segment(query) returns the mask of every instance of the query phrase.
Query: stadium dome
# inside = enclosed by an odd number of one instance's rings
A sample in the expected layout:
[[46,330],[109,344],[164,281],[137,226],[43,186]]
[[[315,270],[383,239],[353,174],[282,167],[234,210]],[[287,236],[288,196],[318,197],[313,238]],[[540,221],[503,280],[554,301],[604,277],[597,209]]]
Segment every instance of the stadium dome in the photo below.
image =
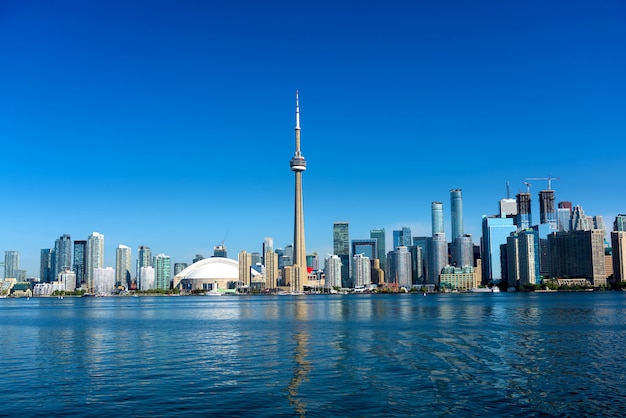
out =
[[[211,257],[199,261],[189,266],[176,275],[173,281],[174,288],[187,291],[196,290],[234,289],[239,281],[239,265],[238,261],[222,257]],[[252,269],[253,276],[261,274]]]

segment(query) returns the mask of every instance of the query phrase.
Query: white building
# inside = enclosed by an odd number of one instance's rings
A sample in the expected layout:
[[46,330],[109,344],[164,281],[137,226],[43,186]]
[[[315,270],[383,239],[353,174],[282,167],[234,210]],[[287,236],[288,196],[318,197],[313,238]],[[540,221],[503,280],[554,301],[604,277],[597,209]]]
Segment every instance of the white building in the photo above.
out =
[[111,267],[107,267],[105,268],[97,268],[93,270],[94,276],[94,293],[99,294],[104,294],[106,295],[114,293],[116,288],[115,281],[115,270]]
[[368,286],[371,282],[371,271],[370,258],[362,254],[356,254],[353,256],[352,269],[352,274],[353,282],[355,287],[363,287]]
[[342,263],[340,257],[336,255],[329,255],[325,260],[325,266],[324,270],[325,276],[325,281],[328,288],[337,287],[341,287],[342,283],[341,278],[341,271]]
[[155,272],[153,267],[150,266],[146,267],[141,267],[140,270],[139,284],[138,285],[139,289],[143,291],[152,290],[156,288],[155,279]]

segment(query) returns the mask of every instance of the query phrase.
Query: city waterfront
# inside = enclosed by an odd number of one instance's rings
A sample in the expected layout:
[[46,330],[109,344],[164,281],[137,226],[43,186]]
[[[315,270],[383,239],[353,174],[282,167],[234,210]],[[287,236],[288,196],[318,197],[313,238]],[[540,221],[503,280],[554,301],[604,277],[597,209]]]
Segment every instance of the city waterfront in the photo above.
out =
[[626,293],[622,292],[538,293],[343,295],[214,297],[141,297],[0,299],[2,376],[0,382],[1,416],[185,416],[214,414],[244,416],[624,416],[626,412],[625,390],[622,383],[626,370],[621,351],[626,344]]

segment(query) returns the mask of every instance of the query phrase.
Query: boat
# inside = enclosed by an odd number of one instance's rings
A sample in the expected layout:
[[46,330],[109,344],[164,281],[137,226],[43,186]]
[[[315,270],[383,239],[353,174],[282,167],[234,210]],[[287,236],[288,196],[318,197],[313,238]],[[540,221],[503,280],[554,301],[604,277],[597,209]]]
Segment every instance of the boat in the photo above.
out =
[[500,290],[498,286],[493,286],[492,288],[486,287],[481,287],[469,289],[468,293],[469,292],[474,293],[496,293],[500,292]]
[[204,293],[206,294],[204,295],[209,296],[223,296],[221,295],[223,294],[216,290],[212,290]]

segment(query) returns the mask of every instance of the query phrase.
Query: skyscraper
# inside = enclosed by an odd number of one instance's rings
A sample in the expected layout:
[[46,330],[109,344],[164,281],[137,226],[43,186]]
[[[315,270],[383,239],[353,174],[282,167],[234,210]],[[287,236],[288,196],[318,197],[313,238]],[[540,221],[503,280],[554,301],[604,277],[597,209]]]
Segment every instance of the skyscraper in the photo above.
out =
[[170,257],[164,254],[159,254],[153,257],[153,263],[155,274],[154,273],[156,289],[166,290],[170,289],[171,273],[171,262]]
[[[517,230],[511,218],[488,217],[484,216],[482,220],[482,239],[481,246],[482,250],[483,280],[483,284],[487,284],[492,281],[498,281],[502,279],[502,268],[500,246],[507,243],[507,239],[511,233]],[[518,198],[518,205],[520,201]]]
[[463,235],[464,232],[463,223],[462,190],[460,189],[450,189],[451,209],[451,241],[453,241],[459,236]]
[[555,205],[555,198],[553,190],[542,190],[539,192],[540,214],[540,224],[549,224],[552,231],[553,230],[557,230],[557,223]]
[[618,214],[614,222],[614,226],[613,230],[616,231],[626,231],[626,215],[624,214]]
[[[139,246],[138,249],[137,259],[136,274],[136,279],[138,282],[137,287],[142,290],[150,289],[154,287],[145,287],[141,282],[141,269],[144,267],[152,267],[152,257],[151,248],[148,246]],[[154,282],[152,285],[146,284],[146,286],[154,286]],[[150,274],[149,272],[145,274]],[[154,275],[151,277],[154,278]]]
[[71,239],[68,234],[64,234],[59,238],[55,241],[54,262],[54,276],[56,281],[58,274],[72,267],[71,259],[72,253],[71,255],[72,247]]
[[530,228],[532,224],[531,205],[531,197],[530,193],[523,193],[521,192],[517,194],[517,216],[516,223],[518,231],[524,230]]
[[333,225],[333,249],[334,255],[337,255],[340,259],[342,264],[341,269],[341,287],[350,287],[350,254],[349,231],[349,226],[348,222],[335,222]]
[[291,171],[295,172],[295,201],[294,220],[293,261],[292,265],[293,271],[293,280],[292,287],[294,291],[301,292],[303,289],[304,282],[307,276],[306,265],[306,254],[304,228],[303,199],[302,192],[302,174],[306,169],[306,161],[301,153],[300,144],[300,117],[298,93],[296,90],[296,116],[295,139],[295,153],[290,162]]
[[88,289],[91,293],[95,290],[94,285],[94,270],[97,268],[104,268],[104,235],[94,231],[87,239],[87,259],[86,257],[87,276],[86,280]]
[[370,229],[370,238],[376,239],[377,243],[377,253],[376,257],[379,261],[380,267],[384,272],[385,268],[386,248],[385,231],[384,227],[379,229]]
[[408,227],[402,227],[402,230],[393,230],[393,244],[394,248],[401,246],[411,246],[412,242],[412,238],[411,229]]
[[377,243],[377,239],[361,239],[359,240],[352,240],[352,253],[353,257],[358,254],[362,254],[370,259],[378,258]]
[[404,287],[408,289],[412,288],[412,274],[411,255],[406,246],[397,246],[395,250],[388,253],[389,277],[387,281],[388,283],[397,284],[398,287]]
[[589,218],[585,214],[583,209],[581,205],[576,205],[573,209],[571,222],[571,226],[570,231],[583,231],[593,229],[589,222]]
[[262,258],[261,262],[264,266],[266,264],[265,260],[265,256],[267,252],[273,252],[273,246],[274,248],[273,242],[273,238],[269,237],[265,237],[263,242],[262,249],[262,255],[261,253]]
[[339,256],[335,255],[329,255],[325,260],[325,265],[324,269],[325,277],[325,283],[327,288],[340,287],[342,286],[342,262]]
[[82,287],[85,283],[86,279],[86,264],[87,244],[87,240],[74,240],[73,263],[73,270],[76,275],[76,287],[78,288]]
[[41,249],[40,256],[40,280],[44,283],[48,283],[54,281],[53,274],[53,267],[54,263],[52,258],[54,253],[51,249]]
[[10,278],[18,278],[19,274],[19,268],[20,256],[19,251],[5,251],[4,276],[5,279]]
[[445,235],[444,233],[437,233],[427,240],[427,253],[426,284],[435,285],[439,285],[439,276],[442,270],[448,263],[448,247]]
[[116,285],[126,287],[126,289],[131,289],[131,274],[130,272],[132,259],[131,258],[131,250],[128,246],[120,244],[116,250],[116,268],[115,272],[116,276]]
[[[626,281],[626,231],[620,230],[611,232],[612,256],[614,279],[617,282],[622,282]],[[617,216],[623,216],[622,214]]]
[[439,202],[431,202],[432,220],[432,236],[439,233],[444,233],[443,203]]
[[362,254],[356,254],[353,256],[352,271],[352,276],[354,283],[355,287],[369,286],[371,279],[371,273],[370,258]]
[[223,243],[215,246],[214,247],[214,252],[213,257],[220,257],[227,258],[227,250],[224,244]]

